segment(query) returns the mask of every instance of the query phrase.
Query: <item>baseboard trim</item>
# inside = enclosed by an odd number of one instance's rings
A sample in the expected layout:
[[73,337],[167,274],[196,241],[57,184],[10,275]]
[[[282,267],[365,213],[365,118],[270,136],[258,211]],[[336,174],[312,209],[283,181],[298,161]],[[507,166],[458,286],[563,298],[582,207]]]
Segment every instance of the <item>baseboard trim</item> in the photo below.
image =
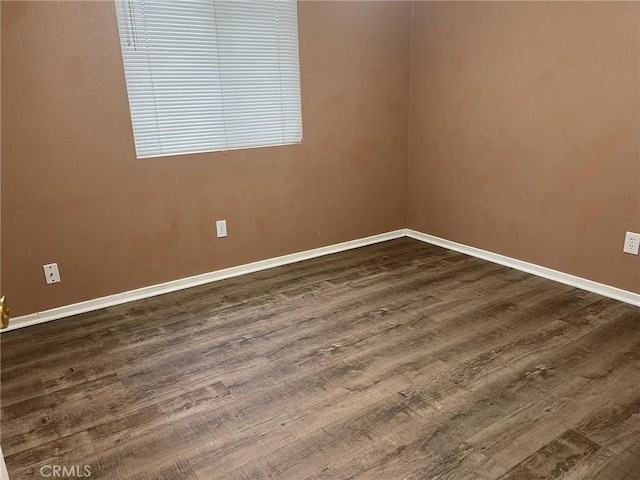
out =
[[9,477],[4,458],[1,448],[0,449],[0,480],[9,480]]
[[264,260],[176,280],[73,304],[44,311],[17,317],[11,319],[9,327],[0,332],[6,332],[75,315],[104,308],[164,294],[259,271],[302,261],[314,258],[357,248],[406,236],[406,229],[397,230],[305,251]]
[[608,297],[640,307],[640,294],[635,293],[562,272],[499,254],[466,245],[407,228],[407,236],[427,243],[462,253],[525,272]]
[[640,307],[640,294],[635,293],[509,257],[410,229],[400,229],[394,231],[264,260],[172,281],[52,309],[18,317],[11,319],[9,327],[0,332],[6,332],[87,312],[151,297],[242,275],[344,251],[407,236],[414,239],[462,253],[595,293]]

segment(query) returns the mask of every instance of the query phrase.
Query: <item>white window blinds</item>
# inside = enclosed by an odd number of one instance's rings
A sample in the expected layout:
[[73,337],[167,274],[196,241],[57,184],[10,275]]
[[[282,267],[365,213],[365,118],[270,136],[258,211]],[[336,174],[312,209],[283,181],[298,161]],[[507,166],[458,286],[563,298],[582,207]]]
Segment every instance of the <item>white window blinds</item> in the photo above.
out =
[[137,158],[298,143],[302,140],[298,47],[297,12],[295,0],[116,0],[119,28]]

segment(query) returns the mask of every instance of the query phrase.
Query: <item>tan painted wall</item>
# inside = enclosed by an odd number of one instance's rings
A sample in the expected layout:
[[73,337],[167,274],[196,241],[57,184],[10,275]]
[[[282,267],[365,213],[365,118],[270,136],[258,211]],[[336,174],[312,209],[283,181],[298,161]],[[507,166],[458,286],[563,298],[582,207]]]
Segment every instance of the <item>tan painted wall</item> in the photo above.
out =
[[[0,214],[1,212],[2,184],[2,166],[2,135],[1,120],[2,116],[0,113]],[[0,256],[0,297],[3,293],[2,286],[2,267],[1,254]],[[1,53],[2,44],[1,40],[2,36],[1,34],[2,30],[2,18],[1,13],[2,9],[0,7],[0,51]],[[1,219],[1,214],[0,215],[0,252],[2,251],[1,244],[2,244]],[[2,75],[1,60],[0,62],[0,93],[1,91],[1,85]],[[0,111],[1,113],[2,98],[0,94]],[[0,464],[0,472],[2,467]],[[1,457],[1,451],[0,454]]]
[[[640,293],[639,258],[621,254],[624,230],[640,230],[639,74],[640,3],[549,2],[414,3],[411,90],[409,86],[410,3],[302,2],[299,9],[304,135],[303,145],[242,151],[136,160],[112,2],[2,2],[2,260],[4,293],[8,294],[15,314],[20,315],[244,263],[405,227],[412,228]],[[45,286],[41,265],[58,261],[63,281],[59,285]],[[215,219],[228,220],[230,237],[215,240]],[[409,155],[407,149],[409,89],[412,102]]]
[[[406,173],[410,22],[410,3],[303,2],[299,7],[299,20],[304,136],[303,145],[141,160],[135,157],[113,2],[7,2],[2,1],[2,262],[5,293],[9,296],[15,316],[236,265],[393,230],[406,226]],[[42,264],[58,261],[62,283],[45,286]],[[229,238],[215,239],[215,219],[228,221]]]
[[640,73],[640,2],[519,2],[443,3],[415,2],[412,35],[410,139],[408,173],[408,224],[410,228],[640,293],[640,258],[621,253],[625,230],[640,231]]

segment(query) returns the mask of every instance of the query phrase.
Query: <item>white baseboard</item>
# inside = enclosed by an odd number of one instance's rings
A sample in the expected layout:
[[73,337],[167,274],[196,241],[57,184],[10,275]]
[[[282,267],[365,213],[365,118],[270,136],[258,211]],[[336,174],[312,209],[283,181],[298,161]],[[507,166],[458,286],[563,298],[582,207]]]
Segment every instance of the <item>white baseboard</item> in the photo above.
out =
[[406,236],[406,228],[385,233],[296,253],[273,258],[189,277],[86,301],[31,314],[12,318],[9,327],[0,332],[5,332],[104,308],[205,284],[229,278],[331,254],[357,248]]
[[608,297],[640,307],[640,294],[638,294],[555,270],[509,257],[462,244],[435,236],[410,229],[407,229],[407,236],[424,242],[462,253],[545,278]]
[[2,452],[2,451],[0,447],[0,480],[9,480],[9,476],[8,473]]
[[407,236],[428,243],[509,267],[595,293],[640,307],[640,294],[634,293],[534,264],[409,229],[401,229],[385,233],[310,250],[264,260],[133,290],[14,318],[10,322],[10,326],[0,332],[5,332],[104,308],[134,301],[246,274],[369,245]]

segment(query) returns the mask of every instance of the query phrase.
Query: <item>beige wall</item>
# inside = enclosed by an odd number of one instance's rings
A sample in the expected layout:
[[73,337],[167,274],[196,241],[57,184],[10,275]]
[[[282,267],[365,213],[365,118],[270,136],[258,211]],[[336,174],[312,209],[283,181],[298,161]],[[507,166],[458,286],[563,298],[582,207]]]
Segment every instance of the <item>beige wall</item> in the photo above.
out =
[[[136,160],[112,2],[2,2],[2,282],[16,316],[205,272],[401,228],[412,228],[640,293],[640,264],[637,257],[621,254],[624,230],[640,231],[639,73],[640,3],[550,2],[415,3],[412,35],[409,2],[301,2],[299,9],[304,138],[303,145],[230,152]],[[59,262],[63,283],[46,287],[41,264]],[[215,239],[215,219],[228,220],[229,238]],[[411,90],[408,83],[411,50]]]
[[519,2],[445,3],[415,2],[412,33],[411,102],[408,179],[408,227],[424,232],[640,293],[640,258],[621,253],[625,230],[640,231],[640,86],[640,2]]
[[[2,181],[2,166],[1,168],[2,162],[2,134],[1,121],[2,115],[0,114],[0,253],[2,250],[1,246],[2,242],[2,236],[1,229],[2,219],[1,215]],[[3,295],[2,284],[2,276],[1,274],[2,270],[2,266],[1,255],[0,256],[0,296]],[[2,10],[0,7],[0,54],[1,52],[2,44],[1,40],[2,36],[1,34],[2,30],[2,16],[1,14]],[[1,85],[2,75],[1,60],[0,62],[0,93],[1,91]],[[2,97],[0,94],[0,112],[1,112]],[[0,472],[2,467],[0,464]],[[1,451],[0,454],[1,457]]]
[[[410,14],[409,3],[304,2],[299,5],[299,20],[304,136],[303,145],[230,152],[136,160],[113,2],[2,2],[2,260],[4,287],[16,316],[236,265],[405,227]],[[58,261],[62,283],[45,286],[42,264]],[[215,219],[227,219],[229,238],[215,239]]]

